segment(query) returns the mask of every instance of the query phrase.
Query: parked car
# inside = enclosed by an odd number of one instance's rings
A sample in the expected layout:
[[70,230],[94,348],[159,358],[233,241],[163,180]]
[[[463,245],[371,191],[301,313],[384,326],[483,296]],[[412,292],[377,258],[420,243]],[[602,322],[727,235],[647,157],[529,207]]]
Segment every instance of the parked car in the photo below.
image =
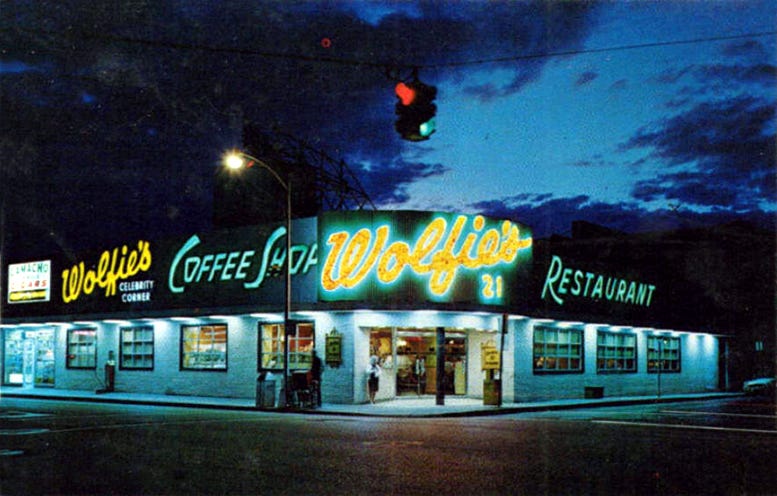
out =
[[743,389],[744,393],[751,395],[766,395],[775,393],[775,385],[777,382],[777,378],[771,377],[767,377],[765,378],[759,378],[747,381],[744,382]]

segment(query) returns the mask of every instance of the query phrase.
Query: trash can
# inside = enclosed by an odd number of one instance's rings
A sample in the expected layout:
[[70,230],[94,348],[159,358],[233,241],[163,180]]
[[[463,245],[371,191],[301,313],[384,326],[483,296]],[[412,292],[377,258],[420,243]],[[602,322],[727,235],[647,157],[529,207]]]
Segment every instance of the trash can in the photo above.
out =
[[500,405],[501,387],[501,380],[497,379],[490,380],[486,379],[488,380],[484,380],[483,387],[483,405]]
[[260,380],[257,381],[256,396],[256,407],[260,409],[275,408],[275,380]]
[[584,397],[587,399],[599,399],[603,398],[604,394],[604,387],[584,387]]

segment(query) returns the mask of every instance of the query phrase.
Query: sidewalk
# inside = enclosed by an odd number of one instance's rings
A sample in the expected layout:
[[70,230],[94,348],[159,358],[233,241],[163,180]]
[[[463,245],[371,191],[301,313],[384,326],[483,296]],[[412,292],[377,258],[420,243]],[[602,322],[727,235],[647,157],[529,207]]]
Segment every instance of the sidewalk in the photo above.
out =
[[[482,399],[447,396],[443,405],[436,405],[436,399],[432,396],[401,398],[369,404],[346,405],[336,404],[326,404],[314,410],[289,409],[283,410],[264,410],[297,413],[308,413],[353,416],[396,417],[449,417],[493,415],[554,410],[671,402],[736,397],[741,393],[701,393],[673,395],[616,397],[597,399],[570,399],[525,403],[506,403],[499,407],[483,404]],[[140,405],[169,406],[234,410],[256,411],[255,400],[246,398],[241,399],[212,397],[160,395],[115,392],[98,394],[92,391],[80,391],[34,388],[0,387],[0,409],[4,398],[18,398]]]

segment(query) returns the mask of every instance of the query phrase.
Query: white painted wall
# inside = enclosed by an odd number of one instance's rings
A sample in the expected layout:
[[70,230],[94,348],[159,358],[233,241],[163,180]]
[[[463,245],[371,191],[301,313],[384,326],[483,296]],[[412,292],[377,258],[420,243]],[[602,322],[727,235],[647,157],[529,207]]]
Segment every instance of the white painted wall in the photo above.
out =
[[[516,322],[514,362],[514,402],[525,402],[569,398],[583,398],[585,387],[590,386],[604,387],[604,396],[649,396],[658,394],[658,373],[647,373],[647,338],[651,331],[631,330],[637,334],[637,373],[596,373],[596,326],[586,325],[584,329],[584,373],[533,374],[532,334],[536,321],[527,319]],[[718,339],[710,334],[677,333],[681,340],[681,373],[661,373],[661,394],[697,393],[716,390],[718,382]]]

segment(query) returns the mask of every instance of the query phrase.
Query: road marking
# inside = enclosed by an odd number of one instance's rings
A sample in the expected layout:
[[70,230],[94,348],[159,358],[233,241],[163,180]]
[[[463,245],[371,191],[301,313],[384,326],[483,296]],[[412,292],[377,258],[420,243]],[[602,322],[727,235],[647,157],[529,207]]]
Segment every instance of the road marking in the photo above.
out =
[[706,430],[728,432],[759,433],[766,434],[777,435],[777,430],[764,430],[756,429],[734,428],[725,427],[703,426],[693,425],[671,424],[654,423],[646,422],[614,421],[612,420],[592,420],[591,422],[595,423],[615,425],[625,425],[649,427],[657,427],[694,430]]
[[30,435],[41,434],[50,432],[50,429],[36,428],[31,428],[27,429],[0,429],[0,435],[9,436],[26,435]]
[[[135,422],[116,424],[95,425],[72,427],[66,427],[58,429],[46,430],[53,434],[57,433],[121,429],[130,428],[138,428],[154,426],[180,425],[195,424],[224,423],[224,420],[219,418],[211,418],[209,419],[200,419],[167,421],[155,421]],[[273,420],[273,417],[260,417],[240,419],[230,419],[229,422],[245,422],[247,423]]]
[[50,414],[44,413],[20,412],[14,411],[11,411],[0,414],[0,419],[5,420],[22,420],[28,418],[36,418],[50,416]]
[[677,414],[686,415],[713,416],[728,416],[733,417],[756,418],[777,419],[777,415],[768,415],[748,414],[744,414],[708,412],[687,411],[677,410],[660,410],[659,413]]
[[1,449],[0,450],[0,456],[18,456],[23,454],[24,452],[21,450]]

